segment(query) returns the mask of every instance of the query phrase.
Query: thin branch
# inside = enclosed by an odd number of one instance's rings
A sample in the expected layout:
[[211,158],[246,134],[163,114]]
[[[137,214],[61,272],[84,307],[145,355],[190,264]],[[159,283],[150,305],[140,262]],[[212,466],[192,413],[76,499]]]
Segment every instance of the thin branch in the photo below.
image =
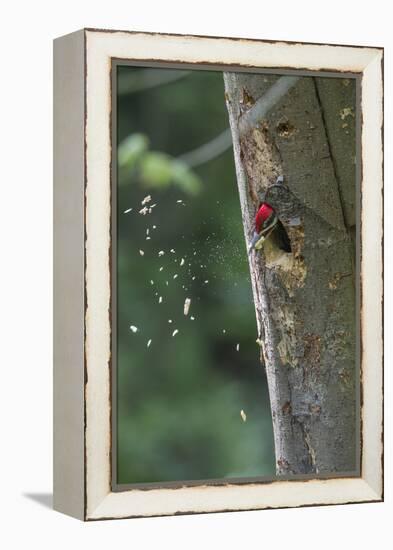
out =
[[144,69],[137,72],[131,72],[132,79],[127,74],[127,78],[119,78],[118,93],[121,95],[125,95],[140,92],[182,79],[189,75],[191,71],[150,69]]
[[193,167],[203,164],[215,158],[220,155],[232,146],[232,138],[230,129],[228,128],[210,141],[191,151],[180,156],[178,159],[188,164],[188,166]]
[[239,123],[239,128],[242,134],[246,133],[256,126],[264,118],[267,113],[296,83],[299,79],[299,77],[290,76],[286,77],[280,77],[267,91],[264,95],[260,97],[252,107],[245,113],[241,117]]

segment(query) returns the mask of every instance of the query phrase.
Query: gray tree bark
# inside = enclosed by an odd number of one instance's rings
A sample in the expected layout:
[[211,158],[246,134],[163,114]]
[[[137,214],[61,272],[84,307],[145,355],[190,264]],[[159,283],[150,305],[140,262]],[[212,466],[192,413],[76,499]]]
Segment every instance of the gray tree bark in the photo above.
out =
[[354,242],[355,238],[355,82],[338,79],[304,77],[292,82],[281,92],[284,81],[275,76],[226,72],[224,76],[226,101],[229,115],[245,236],[248,246],[254,230],[254,220],[262,192],[281,175],[295,198],[292,202],[290,194],[283,222],[291,242],[291,254],[278,250],[268,238],[262,250],[250,254],[249,259],[257,321],[258,338],[261,348],[261,362],[265,365],[269,389],[274,434],[277,475],[316,474],[354,472],[357,466],[356,443],[357,434],[355,357],[356,347]]

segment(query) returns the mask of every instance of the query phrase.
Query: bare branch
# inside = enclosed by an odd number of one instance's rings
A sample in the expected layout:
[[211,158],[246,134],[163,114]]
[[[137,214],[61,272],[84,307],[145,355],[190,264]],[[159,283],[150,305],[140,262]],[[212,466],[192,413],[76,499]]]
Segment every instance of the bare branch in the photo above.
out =
[[132,78],[119,79],[118,93],[121,95],[125,95],[144,91],[150,89],[182,79],[189,75],[191,71],[150,69],[144,69],[131,74]]
[[188,164],[188,166],[193,167],[206,163],[220,155],[232,146],[232,138],[230,129],[228,128],[210,141],[191,151],[180,156],[178,159]]
[[284,77],[280,77],[267,91],[264,95],[260,97],[252,107],[246,113],[241,116],[239,123],[239,127],[240,131],[243,135],[253,128],[265,117],[268,112],[296,83],[299,79],[299,77],[289,76]]

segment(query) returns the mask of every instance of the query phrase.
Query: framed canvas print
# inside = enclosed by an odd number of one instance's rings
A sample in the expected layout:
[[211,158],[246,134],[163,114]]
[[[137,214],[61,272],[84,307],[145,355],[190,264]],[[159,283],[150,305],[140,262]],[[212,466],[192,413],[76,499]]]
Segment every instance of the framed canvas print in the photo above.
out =
[[54,256],[55,260],[54,367],[54,508],[85,521],[89,520],[380,501],[383,497],[383,332],[382,321],[383,153],[383,50],[379,48],[280,42],[86,29],[54,40]]

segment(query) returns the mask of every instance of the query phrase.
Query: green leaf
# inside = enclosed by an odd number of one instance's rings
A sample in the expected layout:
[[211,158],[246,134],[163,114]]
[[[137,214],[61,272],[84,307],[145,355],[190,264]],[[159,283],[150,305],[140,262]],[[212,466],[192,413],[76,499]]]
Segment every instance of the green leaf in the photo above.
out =
[[173,178],[172,159],[166,154],[158,152],[148,152],[142,157],[140,164],[140,172],[142,180],[145,185],[153,187],[164,187],[168,186]]
[[149,140],[147,136],[143,134],[138,133],[129,135],[119,146],[118,151],[118,162],[120,168],[126,168],[130,170],[134,168],[141,159],[148,149],[149,145]]
[[178,185],[185,192],[189,194],[197,194],[201,189],[202,183],[199,177],[191,170],[187,164],[181,161],[177,160],[173,160],[172,165],[173,175],[173,179],[174,183]]
[[120,181],[127,182],[127,177],[131,176],[134,170],[138,170],[141,181],[146,187],[161,188],[167,187],[171,184],[178,186],[184,193],[196,195],[202,187],[202,183],[200,179],[186,163],[161,152],[153,151],[149,151],[149,140],[147,136],[143,134],[137,133],[129,135],[119,146],[118,153],[118,161],[122,176]]

